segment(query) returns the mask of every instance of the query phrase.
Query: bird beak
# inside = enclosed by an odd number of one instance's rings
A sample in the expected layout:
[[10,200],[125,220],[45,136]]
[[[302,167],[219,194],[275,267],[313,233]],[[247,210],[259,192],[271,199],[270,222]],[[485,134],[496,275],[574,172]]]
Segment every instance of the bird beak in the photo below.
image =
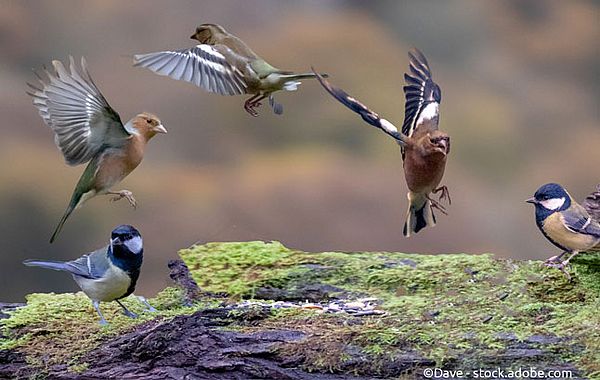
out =
[[524,201],[527,203],[536,204],[538,203],[536,199],[533,197],[530,198]]
[[167,132],[166,128],[161,124],[158,125],[154,127],[154,132],[166,134]]
[[190,39],[195,39],[196,34],[194,34],[190,36]]

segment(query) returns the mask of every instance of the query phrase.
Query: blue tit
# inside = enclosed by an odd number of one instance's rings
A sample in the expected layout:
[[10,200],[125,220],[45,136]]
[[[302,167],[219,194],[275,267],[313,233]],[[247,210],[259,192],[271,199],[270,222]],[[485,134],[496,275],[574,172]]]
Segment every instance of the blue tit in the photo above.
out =
[[[550,183],[542,186],[537,190],[535,196],[525,201],[535,205],[536,225],[548,240],[563,251],[560,255],[554,256],[545,261],[546,265],[558,268],[570,278],[569,274],[565,269],[571,259],[581,251],[589,250],[600,243],[600,223],[592,218],[582,206],[572,199],[568,192],[560,184]],[[566,260],[560,261],[567,252],[569,256]]]
[[[141,235],[137,229],[129,225],[120,225],[112,231],[110,241],[108,245],[72,261],[63,262],[59,261],[29,260],[24,261],[24,265],[69,272],[83,292],[92,300],[93,305],[99,316],[101,326],[107,323],[100,309],[100,302],[116,301],[123,309],[125,315],[132,318],[137,318],[136,314],[128,310],[119,300],[133,293],[139,276],[143,258],[143,243]],[[138,298],[152,311],[154,310],[142,296]]]

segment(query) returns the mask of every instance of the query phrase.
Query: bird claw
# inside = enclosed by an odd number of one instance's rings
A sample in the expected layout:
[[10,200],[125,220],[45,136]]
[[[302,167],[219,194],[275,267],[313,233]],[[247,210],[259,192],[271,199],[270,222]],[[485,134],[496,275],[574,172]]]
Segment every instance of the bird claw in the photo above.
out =
[[126,190],[122,190],[120,191],[112,194],[116,194],[116,196],[112,198],[111,199],[112,203],[120,200],[124,198],[126,198],[131,206],[135,209],[137,208],[137,202],[133,196],[133,192]]
[[560,270],[567,278],[570,281],[572,278],[570,274],[567,269],[569,263],[568,260],[563,261],[559,261],[558,256],[553,256],[544,262],[543,265],[550,268],[554,268]]
[[449,206],[450,204],[451,206],[451,199],[449,191],[447,187],[448,186],[443,185],[445,186],[441,186],[436,189],[433,190],[432,193],[437,194],[438,192],[442,192],[441,193],[438,199],[441,203],[442,200],[447,200]]
[[152,313],[157,312],[157,309],[155,308],[151,305],[150,304],[145,297],[141,296],[137,296],[138,300],[143,304],[147,307],[146,308],[145,311],[152,312]]
[[259,107],[262,104],[259,102],[252,102],[246,101],[244,105],[244,109],[251,115],[254,117],[258,117],[259,115],[255,108]]
[[138,316],[137,314],[130,311],[126,309],[124,309],[123,312],[124,315],[130,318],[134,319],[138,318]]
[[445,207],[439,202],[435,200],[428,197],[428,199],[431,203],[431,207],[432,209],[436,209],[438,210],[445,215],[449,215],[448,214]]

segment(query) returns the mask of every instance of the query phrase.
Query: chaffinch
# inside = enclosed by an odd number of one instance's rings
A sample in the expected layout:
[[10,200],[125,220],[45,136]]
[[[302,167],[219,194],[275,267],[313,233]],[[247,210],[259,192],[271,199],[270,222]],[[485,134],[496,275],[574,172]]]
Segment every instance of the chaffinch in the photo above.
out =
[[[323,86],[330,94],[347,107],[356,112],[368,123],[378,128],[395,139],[401,148],[405,178],[409,190],[408,194],[409,206],[402,235],[408,237],[426,227],[435,225],[436,220],[433,207],[447,215],[445,207],[439,202],[444,199],[451,203],[449,192],[446,186],[439,186],[444,173],[447,156],[450,150],[450,136],[438,129],[439,115],[439,105],[441,101],[441,92],[439,86],[433,81],[430,69],[425,56],[417,49],[409,54],[410,62],[409,68],[410,72],[404,75],[407,84],[404,88],[405,98],[405,117],[401,132],[394,125],[342,90],[333,86],[327,81],[313,71]],[[439,201],[432,198],[431,193],[440,193]]]
[[94,196],[104,194],[116,195],[115,200],[126,198],[134,208],[137,205],[132,193],[127,190],[114,191],[110,188],[117,184],[139,165],[143,158],[145,146],[150,139],[158,133],[167,133],[158,117],[149,113],[140,113],[123,125],[118,113],[112,109],[93,81],[88,71],[85,59],[81,58],[81,70],[76,66],[71,56],[69,73],[60,61],[53,61],[54,73],[44,70],[47,78],[38,76],[41,86],[37,87],[28,83],[33,91],[28,91],[43,120],[55,132],[55,142],[64,156],[67,164],[73,166],[89,162],[78,182],[65,212],[51,237],[50,242],[54,241],[70,214]]
[[242,40],[225,30],[222,26],[215,24],[201,24],[190,38],[197,40],[200,44],[189,49],[170,51],[164,51],[134,55],[134,66],[145,67],[158,74],[189,82],[210,92],[222,95],[233,95],[252,94],[250,98],[246,100],[244,107],[247,112],[253,116],[258,116],[256,109],[264,98],[269,97],[269,102],[275,114],[282,114],[284,106],[274,101],[273,93],[280,90],[291,91],[296,91],[302,79],[315,78],[314,73],[307,73],[297,74],[290,71],[284,71],[272,66],[250,49]]
[[[566,268],[570,260],[581,251],[585,251],[595,247],[600,243],[600,223],[589,215],[587,210],[575,201],[561,185],[554,183],[549,183],[540,187],[532,198],[526,200],[526,202],[534,204],[536,223],[543,235],[553,244],[564,251],[559,255],[551,257],[544,262],[548,266],[558,268],[570,279],[570,276]],[[567,252],[570,256],[565,260],[560,260]]]
[[[24,265],[69,272],[80,288],[92,301],[94,307],[100,318],[100,324],[105,325],[107,323],[99,307],[100,302],[116,301],[123,309],[125,315],[132,318],[137,318],[136,314],[128,310],[119,300],[128,296],[133,293],[139,276],[143,259],[143,243],[141,235],[137,229],[129,225],[120,225],[112,231],[110,241],[108,245],[93,252],[85,255],[75,260],[66,262],[57,261],[29,260],[24,261]],[[149,311],[155,311],[143,297],[138,297],[146,306]]]

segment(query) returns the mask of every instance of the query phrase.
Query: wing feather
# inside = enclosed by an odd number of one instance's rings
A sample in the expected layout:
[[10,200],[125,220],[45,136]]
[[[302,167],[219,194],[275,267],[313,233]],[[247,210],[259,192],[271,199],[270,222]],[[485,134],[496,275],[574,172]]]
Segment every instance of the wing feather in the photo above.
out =
[[144,67],[158,74],[191,83],[207,91],[224,95],[236,95],[245,94],[248,86],[242,73],[228,61],[226,55],[234,53],[227,47],[223,45],[212,45],[202,44],[189,49],[170,51],[164,51],[134,55],[134,66]]
[[112,109],[97,87],[89,74],[85,60],[82,56],[80,68],[75,64],[73,57],[69,57],[69,70],[59,61],[53,61],[54,72],[44,69],[45,78],[36,73],[40,83],[40,87],[27,83],[32,91],[26,92],[33,98],[33,102],[43,120],[55,132],[55,142],[63,154],[67,163],[71,165],[78,165],[89,161],[100,151],[108,146],[121,146],[129,136],[123,125],[117,112]]
[[410,137],[419,126],[426,123],[432,128],[437,129],[439,118],[439,105],[441,101],[441,91],[438,85],[433,81],[430,68],[426,58],[419,50],[416,49],[408,54],[410,60],[409,69],[410,73],[405,73],[404,78],[407,85],[403,87],[405,95],[405,116],[401,132]]

